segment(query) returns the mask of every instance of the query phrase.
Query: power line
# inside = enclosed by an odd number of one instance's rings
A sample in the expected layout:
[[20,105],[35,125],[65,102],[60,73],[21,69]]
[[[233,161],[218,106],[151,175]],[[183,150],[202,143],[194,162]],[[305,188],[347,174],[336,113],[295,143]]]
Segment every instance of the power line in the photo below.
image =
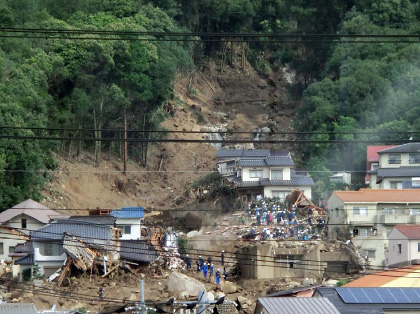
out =
[[74,34],[107,35],[130,36],[154,36],[159,38],[172,37],[214,37],[234,39],[235,38],[299,38],[322,39],[363,38],[385,39],[394,38],[399,39],[401,38],[414,40],[418,42],[420,34],[339,34],[335,33],[323,34],[297,34],[275,33],[225,33],[219,32],[215,33],[195,32],[168,32],[146,31],[96,30],[72,29],[63,29],[53,28],[49,29],[43,28],[29,28],[7,27],[0,27],[0,32],[9,33],[21,33],[44,34]]
[[[141,143],[195,143],[200,144],[204,143],[215,144],[236,144],[240,143],[244,144],[247,143],[262,144],[260,143],[269,144],[311,144],[309,143],[326,144],[363,143],[388,143],[392,144],[397,143],[407,143],[407,140],[398,140],[378,139],[364,140],[360,139],[344,140],[277,140],[266,140],[244,139],[229,139],[227,140],[223,139],[219,140],[201,139],[174,139],[162,138],[158,139],[142,138],[130,138],[126,139],[120,138],[110,138],[70,137],[34,136],[6,135],[0,135],[0,139],[23,140],[38,140],[59,141],[63,140],[72,141],[81,141],[104,142],[118,142]],[[409,142],[420,142],[417,140],[413,140]]]
[[[62,128],[40,127],[33,127],[27,126],[23,127],[15,126],[6,126],[2,125],[0,129],[27,130],[35,130],[58,131],[87,131],[92,132],[99,131],[103,132],[130,133],[160,133],[169,134],[173,133],[198,134],[253,134],[258,133],[258,130],[252,131],[235,131],[231,130],[223,131],[204,131],[182,130],[152,130],[130,129],[125,130],[121,128]],[[314,134],[329,134],[338,135],[345,134],[362,135],[407,134],[419,134],[420,131],[408,131],[370,131],[339,132],[327,131],[323,132],[319,131],[275,131],[265,132],[264,134],[270,135],[275,134],[285,135]]]

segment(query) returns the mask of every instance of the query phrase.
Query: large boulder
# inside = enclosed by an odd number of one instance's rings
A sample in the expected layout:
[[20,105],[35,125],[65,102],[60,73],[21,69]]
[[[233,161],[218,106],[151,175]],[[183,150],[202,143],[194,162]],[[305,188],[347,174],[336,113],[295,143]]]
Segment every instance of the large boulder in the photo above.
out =
[[172,272],[168,279],[167,285],[168,291],[171,294],[178,297],[186,292],[187,292],[189,296],[198,296],[199,291],[206,291],[204,284],[197,280],[180,273],[176,272]]
[[222,282],[220,287],[222,291],[226,294],[230,294],[234,293],[238,291],[238,286],[232,282],[228,281],[224,281]]

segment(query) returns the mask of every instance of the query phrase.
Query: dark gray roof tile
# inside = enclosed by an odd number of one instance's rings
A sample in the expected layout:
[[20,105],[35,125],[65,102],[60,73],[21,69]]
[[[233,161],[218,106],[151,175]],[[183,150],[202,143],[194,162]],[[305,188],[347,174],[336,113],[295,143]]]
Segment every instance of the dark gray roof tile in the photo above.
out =
[[31,232],[30,235],[32,241],[58,240],[62,240],[64,233],[72,235],[87,243],[109,243],[113,238],[113,231],[112,227],[75,220],[57,220],[38,229]]
[[70,216],[69,218],[70,220],[74,220],[83,221],[89,223],[105,225],[113,226],[115,224],[116,218],[116,217],[105,215],[92,215],[90,216]]
[[419,153],[420,151],[420,143],[408,143],[406,144],[405,144],[383,150],[378,152],[378,154],[391,153]]
[[378,178],[379,177],[420,177],[420,166],[411,166],[413,167],[407,166],[402,166],[404,167],[392,168],[380,168],[376,169]]

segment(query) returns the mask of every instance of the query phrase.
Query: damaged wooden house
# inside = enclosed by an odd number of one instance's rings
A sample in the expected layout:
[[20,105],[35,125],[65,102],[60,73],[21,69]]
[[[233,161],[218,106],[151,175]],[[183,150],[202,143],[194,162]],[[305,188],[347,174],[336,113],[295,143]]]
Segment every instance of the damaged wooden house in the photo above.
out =
[[31,253],[16,260],[15,264],[21,265],[22,270],[26,268],[31,268],[35,265],[39,265],[39,272],[52,280],[56,278],[61,282],[73,267],[82,272],[88,271],[93,272],[106,273],[117,265],[122,260],[140,263],[154,261],[156,254],[154,249],[146,242],[138,240],[121,240],[122,230],[116,227],[116,217],[110,216],[75,216],[68,219],[56,220],[30,233],[30,240],[33,249]]

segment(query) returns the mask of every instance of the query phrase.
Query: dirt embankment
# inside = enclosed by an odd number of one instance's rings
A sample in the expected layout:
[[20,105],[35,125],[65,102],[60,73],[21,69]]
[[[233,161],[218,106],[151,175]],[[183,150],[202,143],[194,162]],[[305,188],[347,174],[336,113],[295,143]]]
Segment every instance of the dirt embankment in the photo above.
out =
[[[52,208],[63,209],[76,209],[74,213],[83,214],[87,208],[117,208],[125,206],[143,206],[150,209],[166,209],[182,207],[189,204],[176,202],[191,182],[217,169],[215,156],[217,148],[207,143],[162,143],[150,146],[147,168],[133,161],[129,162],[127,175],[122,174],[123,163],[122,159],[104,152],[102,161],[99,167],[94,166],[93,154],[86,152],[79,158],[66,159],[59,157],[60,167],[53,181],[44,191],[45,199],[43,203]],[[166,129],[176,131],[201,131],[216,130],[243,131],[247,132],[261,130],[261,139],[268,130],[275,132],[289,129],[295,103],[287,95],[287,84],[282,74],[263,79],[247,63],[242,71],[234,66],[224,66],[222,70],[219,65],[209,63],[206,67],[178,78],[175,84],[176,98],[165,107],[170,116],[162,124]],[[177,133],[169,134],[170,138],[189,139],[208,139],[210,135]],[[253,138],[257,134],[234,134],[229,138]],[[286,149],[277,145],[270,148]],[[249,144],[247,148],[255,145]]]

